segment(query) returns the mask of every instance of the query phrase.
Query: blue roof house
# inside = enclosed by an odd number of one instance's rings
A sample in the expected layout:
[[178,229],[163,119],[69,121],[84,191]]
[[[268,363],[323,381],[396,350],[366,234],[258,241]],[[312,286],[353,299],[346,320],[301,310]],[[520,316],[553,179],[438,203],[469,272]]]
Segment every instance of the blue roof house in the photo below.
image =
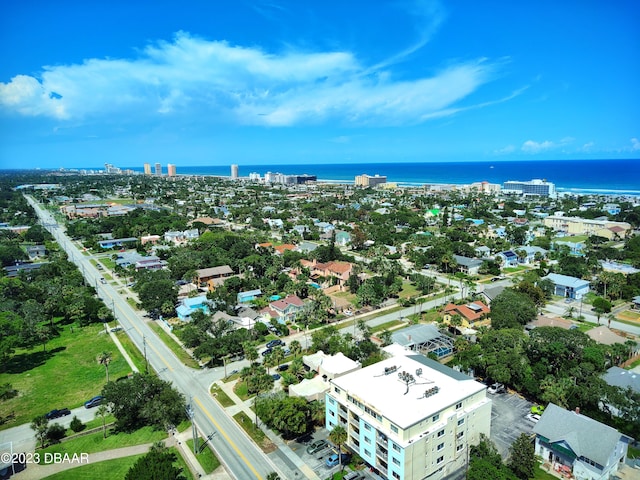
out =
[[257,289],[255,290],[240,292],[237,295],[237,302],[240,303],[247,303],[256,299],[260,296],[262,295],[261,289]]
[[554,294],[567,298],[570,298],[578,300],[582,298],[590,289],[590,282],[574,277],[552,273],[542,279],[549,279],[554,285]]
[[176,312],[180,320],[185,321],[191,321],[191,316],[194,312],[199,310],[206,314],[210,314],[210,307],[211,303],[206,297],[206,295],[203,295],[182,300],[181,304],[176,308]]
[[502,258],[503,262],[503,266],[507,267],[512,266],[517,266],[519,262],[519,261],[518,257],[516,253],[510,250],[506,251],[504,251],[497,254],[497,258],[498,257]]

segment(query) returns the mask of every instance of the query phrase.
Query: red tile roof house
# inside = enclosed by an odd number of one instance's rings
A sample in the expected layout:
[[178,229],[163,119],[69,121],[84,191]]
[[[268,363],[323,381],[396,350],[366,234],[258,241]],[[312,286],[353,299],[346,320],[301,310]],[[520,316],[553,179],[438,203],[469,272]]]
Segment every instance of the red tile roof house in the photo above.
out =
[[297,313],[305,307],[304,301],[295,295],[288,295],[287,297],[270,303],[268,308],[263,309],[272,316],[275,313],[279,322],[293,321]]
[[341,287],[345,285],[352,273],[353,266],[350,262],[333,261],[326,263],[317,262],[317,260],[309,261],[305,260],[301,260],[301,266],[309,268],[312,277],[334,278],[338,279],[338,283]]
[[490,308],[480,301],[476,301],[465,305],[456,305],[451,303],[446,306],[444,310],[444,318],[445,322],[449,323],[453,315],[459,315],[463,318],[462,326],[466,328],[470,327],[472,328],[484,325],[489,325],[491,320],[487,317],[490,313]]

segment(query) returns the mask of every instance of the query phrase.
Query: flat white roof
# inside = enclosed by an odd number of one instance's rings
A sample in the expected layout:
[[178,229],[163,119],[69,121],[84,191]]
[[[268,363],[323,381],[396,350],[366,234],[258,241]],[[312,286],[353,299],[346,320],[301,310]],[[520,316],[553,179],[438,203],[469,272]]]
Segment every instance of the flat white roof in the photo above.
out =
[[[467,397],[483,390],[486,386],[463,374],[421,355],[403,356],[399,355],[335,379],[330,382],[401,428],[405,429],[437,413]],[[414,378],[408,384],[399,377],[404,372]],[[436,386],[438,392],[425,397],[425,393]],[[350,408],[358,410],[357,406],[350,402]]]

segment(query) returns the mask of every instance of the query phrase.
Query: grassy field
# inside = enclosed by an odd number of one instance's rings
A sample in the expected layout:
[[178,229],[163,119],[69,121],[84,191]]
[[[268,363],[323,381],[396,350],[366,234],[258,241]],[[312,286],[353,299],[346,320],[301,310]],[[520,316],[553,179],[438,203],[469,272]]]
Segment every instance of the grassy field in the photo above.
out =
[[97,356],[104,351],[111,352],[112,358],[109,368],[110,379],[114,380],[130,373],[130,368],[101,325],[92,325],[82,328],[74,327],[72,333],[69,325],[62,326],[60,335],[47,343],[45,353],[41,345],[30,351],[18,350],[8,363],[4,372],[0,374],[0,384],[9,383],[19,392],[18,396],[0,403],[0,416],[5,417],[14,412],[14,417],[1,426],[2,429],[31,422],[33,418],[55,408],[72,408],[80,406],[88,399],[99,394],[106,381],[105,367],[97,363]]
[[588,237],[584,235],[580,236],[576,235],[577,236],[554,237],[551,241],[552,242],[558,241],[562,242],[581,243],[585,242],[586,241]]
[[413,297],[419,295],[419,292],[415,286],[410,282],[404,281],[406,282],[403,282],[401,291],[399,293],[399,297],[402,298],[408,298]]
[[[200,451],[196,456],[196,458],[204,470],[206,474],[210,474],[220,466],[220,462],[219,461],[211,449],[207,446]],[[187,442],[188,448],[193,452],[193,439],[189,439]],[[203,440],[203,439],[199,438],[199,445],[201,449]]]
[[371,328],[371,332],[374,333],[390,329],[400,325],[404,325],[406,323],[405,322],[398,320],[393,320]]
[[89,464],[65,471],[46,477],[46,480],[120,480],[124,478],[130,468],[142,455],[135,455],[133,456],[125,457],[106,461]]
[[114,433],[108,429],[106,438],[103,438],[103,432],[101,431],[80,437],[61,443],[49,446],[39,451],[41,453],[52,452],[69,453],[67,454],[80,453],[93,453],[130,446],[161,441],[167,438],[167,432],[154,430],[150,427],[144,427],[131,433]]
[[154,322],[150,322],[149,325],[163,342],[169,347],[181,362],[187,366],[193,368],[199,368],[198,362],[189,355],[173,338],[160,326]]
[[534,480],[556,480],[559,478],[552,475],[541,468],[540,464],[539,462],[537,466],[534,470]]
[[249,395],[246,382],[240,381],[234,386],[234,391],[239,398],[244,401],[245,401],[251,397],[253,395]]

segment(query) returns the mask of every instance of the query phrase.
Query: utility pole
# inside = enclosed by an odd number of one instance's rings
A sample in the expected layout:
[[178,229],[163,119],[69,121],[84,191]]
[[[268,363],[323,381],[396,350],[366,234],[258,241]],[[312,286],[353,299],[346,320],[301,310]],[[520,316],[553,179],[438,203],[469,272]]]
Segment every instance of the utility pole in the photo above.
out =
[[196,425],[194,420],[195,416],[195,412],[193,408],[192,399],[192,395],[189,398],[189,403],[186,407],[187,416],[190,420],[192,425],[193,451],[194,455],[197,455],[198,451],[198,437]]

